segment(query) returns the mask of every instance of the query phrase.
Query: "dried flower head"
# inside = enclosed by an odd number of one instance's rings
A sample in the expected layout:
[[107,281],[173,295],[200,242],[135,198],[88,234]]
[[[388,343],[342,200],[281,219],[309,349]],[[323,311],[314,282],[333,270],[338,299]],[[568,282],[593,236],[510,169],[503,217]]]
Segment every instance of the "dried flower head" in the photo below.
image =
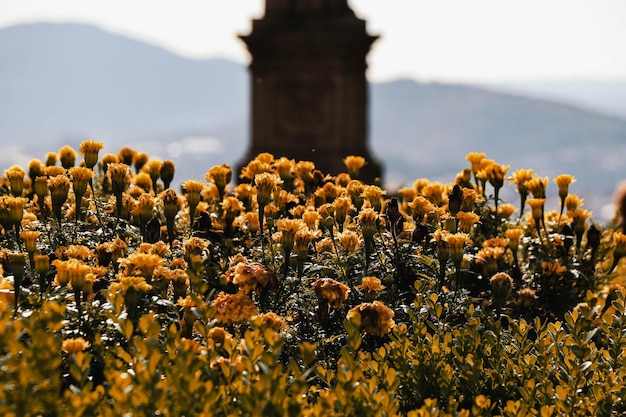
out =
[[350,290],[348,286],[330,278],[319,278],[311,285],[319,301],[333,307],[339,307],[346,301]]
[[347,319],[357,325],[364,333],[368,333],[377,336],[382,337],[389,333],[395,325],[394,320],[393,322],[394,313],[391,309],[379,301],[373,301],[360,304],[350,310],[347,314]]

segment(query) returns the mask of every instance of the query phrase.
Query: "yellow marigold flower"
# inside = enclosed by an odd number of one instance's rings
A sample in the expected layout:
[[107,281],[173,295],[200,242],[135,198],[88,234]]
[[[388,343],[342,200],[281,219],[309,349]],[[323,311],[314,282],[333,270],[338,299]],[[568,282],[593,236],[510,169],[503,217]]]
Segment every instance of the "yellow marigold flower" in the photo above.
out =
[[578,208],[583,205],[584,201],[584,199],[578,197],[578,195],[574,194],[568,194],[565,199],[565,206],[568,212],[574,211]]
[[315,233],[309,229],[301,229],[296,232],[295,236],[294,245],[294,251],[302,256],[307,254],[310,246],[313,241],[316,237]]
[[300,230],[306,228],[305,223],[300,219],[279,219],[276,221],[276,225],[279,232],[278,239],[285,252],[289,252],[293,248],[295,240],[295,234]]
[[181,203],[176,192],[172,188],[168,188],[159,195],[159,197],[163,204],[163,212],[167,220],[175,218],[180,208]]
[[5,195],[0,197],[0,211],[3,213],[0,213],[0,218],[3,222],[8,221],[7,225],[11,226],[19,224],[22,220],[24,216],[24,211],[25,205],[28,201],[28,199],[23,197],[14,197]]
[[94,253],[89,247],[82,245],[70,245],[63,251],[63,255],[68,258],[76,259],[84,261],[89,259],[93,257]]
[[498,267],[497,263],[499,259],[504,253],[504,248],[500,246],[493,247],[487,247],[483,248],[477,252],[476,257],[476,263],[483,265],[483,270],[484,274],[490,276],[497,272]]
[[386,194],[380,187],[373,185],[365,185],[362,196],[370,202],[371,206],[375,211],[380,212],[382,208],[382,196]]
[[305,183],[310,183],[313,179],[313,173],[315,169],[314,163],[310,161],[298,161],[294,167],[294,172],[297,178],[301,179]]
[[365,164],[365,158],[361,156],[350,155],[343,159],[345,165],[348,170],[349,175],[353,178],[358,178],[359,171]]
[[265,173],[272,173],[272,167],[269,163],[265,163],[255,159],[248,163],[245,167],[243,167],[241,171],[240,178],[244,178],[252,180],[258,175]]
[[283,189],[273,191],[273,195],[274,203],[281,211],[285,211],[287,203],[297,203],[298,199],[295,195]]
[[46,154],[46,158],[45,163],[46,167],[52,166],[56,165],[56,164],[58,157],[57,153],[53,152],[49,152]]
[[260,328],[264,330],[269,328],[277,332],[287,327],[286,319],[273,312],[267,312],[269,313],[264,313],[253,318],[252,321],[255,322],[258,320]]
[[511,166],[507,165],[502,165],[494,162],[488,165],[485,169],[486,173],[486,177],[490,184],[495,188],[502,188],[506,174]]
[[526,201],[526,203],[530,206],[532,210],[531,214],[536,223],[540,223],[539,222],[542,218],[542,212],[546,199],[544,198],[531,198]]
[[558,188],[559,197],[563,200],[567,197],[570,184],[576,182],[575,178],[571,175],[565,174],[561,174],[554,178],[554,183],[557,184]]
[[123,163],[109,163],[107,171],[107,176],[111,184],[112,189],[113,193],[120,194],[125,191],[131,179],[130,170],[129,166]]
[[148,173],[144,172],[139,172],[134,176],[133,180],[133,184],[137,187],[141,188],[144,192],[148,192],[153,189],[152,188],[152,181]]
[[149,161],[149,157],[146,153],[142,152],[135,152],[134,155],[133,160],[133,164],[135,168],[135,172],[139,173],[148,162]]
[[343,249],[346,253],[351,254],[355,252],[360,248],[361,244],[360,240],[357,234],[350,230],[346,230],[338,235],[339,240]]
[[319,301],[329,306],[338,307],[342,305],[346,300],[350,291],[349,287],[331,278],[319,278],[311,285]]
[[123,163],[129,166],[133,164],[132,163],[135,157],[136,151],[128,146],[123,146],[118,153],[117,157],[120,163]]
[[429,213],[435,210],[436,206],[432,203],[424,196],[417,196],[409,203],[409,207],[411,210],[413,218],[417,223],[424,221],[424,217]]
[[286,158],[287,157],[282,157],[275,161],[273,165],[276,172],[282,180],[286,182],[291,180],[294,172],[295,160]]
[[517,186],[518,193],[525,196],[528,192],[527,182],[533,178],[533,169],[517,169],[508,180]]
[[252,300],[246,295],[242,293],[228,294],[220,292],[210,305],[214,308],[214,319],[221,324],[229,324],[247,321],[253,316],[257,314],[257,310]]
[[585,223],[591,216],[593,214],[589,210],[583,209],[576,209],[568,212],[568,216],[571,222],[574,232],[579,232],[584,231]]
[[86,192],[89,181],[93,176],[93,172],[91,169],[84,167],[70,167],[69,171],[72,181],[73,188],[74,192],[77,196],[83,196]]
[[382,337],[389,333],[395,325],[394,320],[393,322],[394,312],[388,307],[378,301],[375,301],[367,303],[363,303],[351,309],[347,314],[347,320],[348,320],[356,324],[363,332]]
[[443,196],[446,191],[446,187],[443,183],[439,182],[431,182],[422,188],[421,193],[423,197],[424,197],[434,205],[439,207],[444,205],[444,200]]
[[129,276],[121,274],[118,274],[117,280],[119,281],[111,283],[110,288],[111,292],[119,292],[126,293],[130,290],[133,290],[137,292],[142,293],[152,290],[152,286],[146,282],[146,279],[142,276]]
[[471,230],[472,226],[480,221],[480,217],[477,213],[471,212],[459,211],[456,216],[459,223],[458,226],[460,231],[468,234]]
[[90,343],[80,336],[76,338],[70,338],[63,340],[61,350],[69,354],[73,354],[79,352],[83,352],[90,348]]
[[75,165],[76,152],[73,148],[68,145],[64,145],[59,151],[58,155],[62,165],[66,170]]
[[321,189],[316,190],[321,193],[321,196],[325,197],[325,202],[331,203],[334,200],[339,196],[342,190],[341,187],[336,186],[333,182],[326,182]]
[[363,291],[372,291],[377,292],[381,291],[386,287],[382,285],[382,284],[380,279],[376,277],[370,276],[362,278],[361,285],[358,287]]
[[334,210],[336,222],[342,226],[349,212],[354,209],[351,198],[347,196],[343,196],[345,197],[340,197],[336,198],[332,205]]
[[317,211],[313,210],[308,210],[303,213],[302,218],[302,219],[307,226],[310,230],[316,230],[318,227],[321,217],[319,213]]
[[495,237],[486,240],[482,243],[482,247],[484,248],[493,247],[498,247],[505,248],[509,245],[509,240],[506,238],[499,237]]
[[84,155],[84,159],[86,167],[91,169],[97,164],[99,151],[104,148],[104,143],[89,139],[82,142],[79,146],[79,152]]
[[535,199],[546,199],[546,190],[548,183],[548,177],[541,178],[539,177],[534,177],[526,182],[528,189]]
[[159,266],[162,266],[164,262],[163,258],[159,255],[136,252],[125,258],[119,259],[119,263],[126,268],[126,275],[131,276],[139,275],[147,280],[151,279],[154,269]]
[[207,173],[206,172],[205,179],[208,181],[212,181],[216,186],[221,193],[225,188],[231,181],[232,177],[232,170],[229,164],[224,163],[224,164],[211,167]]
[[320,253],[329,252],[333,252],[334,247],[333,245],[333,241],[329,238],[324,238],[316,243],[315,246],[317,252]]
[[466,155],[466,160],[467,160],[471,163],[471,167],[472,171],[474,174],[480,170],[482,160],[486,158],[486,154],[484,153],[471,152]]
[[40,274],[45,274],[49,271],[50,265],[50,257],[47,255],[36,254],[34,257],[35,265],[35,270]]
[[13,166],[5,171],[5,176],[9,181],[11,193],[14,197],[18,197],[22,195],[24,187],[24,183],[25,171],[21,167],[17,166]]
[[223,345],[227,342],[233,340],[232,335],[222,327],[217,326],[210,329],[207,334],[207,339],[213,340],[214,343],[218,345]]
[[175,165],[173,161],[169,160],[165,160],[162,164],[160,171],[160,177],[164,184],[164,188],[169,188],[170,184],[174,177],[175,171]]
[[465,244],[471,242],[467,234],[462,232],[450,234],[445,234],[444,238],[447,244],[449,252],[450,258],[453,262],[461,262],[464,252]]
[[507,219],[511,217],[513,213],[515,213],[516,209],[514,205],[509,203],[505,203],[498,206],[498,215],[502,218]]
[[377,293],[381,291],[386,287],[382,285],[380,278],[370,276],[362,278],[361,283],[357,288],[363,293],[366,301],[373,301],[375,298]]
[[358,221],[361,227],[361,231],[365,240],[372,239],[377,230],[378,220],[378,214],[371,208],[363,208],[359,213],[358,217]]
[[509,240],[509,247],[515,251],[519,245],[519,243],[521,239],[524,235],[525,233],[524,229],[520,228],[512,228],[506,230],[505,233],[506,238]]
[[257,201],[259,205],[264,205],[268,204],[271,200],[272,194],[275,189],[282,184],[282,180],[277,175],[265,172],[255,176],[254,180],[257,190]]
[[261,264],[256,262],[240,262],[234,266],[232,274],[233,276],[232,281],[243,293],[248,294],[253,291],[259,292],[265,289],[270,290],[274,290],[278,288],[278,280],[276,274]]
[[562,265],[557,261],[543,261],[541,265],[542,267],[542,272],[544,276],[560,276],[567,271],[567,267]]
[[335,179],[335,184],[340,187],[345,188],[350,181],[352,180],[351,176],[347,173],[338,173]]

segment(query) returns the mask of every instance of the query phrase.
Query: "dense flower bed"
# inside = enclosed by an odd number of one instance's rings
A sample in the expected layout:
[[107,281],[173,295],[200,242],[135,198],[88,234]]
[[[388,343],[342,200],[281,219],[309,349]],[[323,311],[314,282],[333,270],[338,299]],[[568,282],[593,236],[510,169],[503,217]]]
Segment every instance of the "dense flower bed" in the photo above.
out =
[[[169,188],[175,173],[175,165],[124,147],[118,154],[102,154],[103,144],[89,140],[80,145],[81,160],[70,146],[22,167],[8,167],[0,185],[1,262],[0,289],[0,414],[7,416],[223,415],[304,416],[618,415],[626,412],[623,272],[619,261],[626,253],[626,238],[619,227],[594,223],[581,198],[569,191],[574,178],[565,174],[554,178],[560,210],[546,210],[550,180],[524,168],[514,171],[476,152],[467,155],[467,165],[449,185],[421,179],[391,195],[377,185],[361,183],[358,173],[366,161],[356,156],[345,157],[346,172],[332,177],[316,170],[313,163],[261,154],[244,168],[235,187],[229,165],[210,167],[204,181],[186,180],[179,191]],[[515,186],[520,198],[518,206],[499,199],[501,189]]]

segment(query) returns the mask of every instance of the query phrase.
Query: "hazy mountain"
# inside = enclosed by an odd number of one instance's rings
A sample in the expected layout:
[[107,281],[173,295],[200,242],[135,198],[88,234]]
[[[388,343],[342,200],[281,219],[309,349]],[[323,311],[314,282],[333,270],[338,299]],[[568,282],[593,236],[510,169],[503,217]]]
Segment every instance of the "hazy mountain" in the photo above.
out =
[[[74,24],[28,24],[0,30],[0,141],[7,152],[0,153],[0,168],[16,163],[26,164],[31,157],[43,158],[48,151],[56,151],[66,143],[77,147],[82,140],[92,138],[106,142],[105,152],[117,152],[122,145],[130,145],[155,157],[173,159],[177,166],[176,179],[202,178],[211,165],[225,163],[235,164],[245,152],[248,141],[248,75],[242,65],[223,60],[189,60],[156,47],[105,32],[90,26]],[[409,185],[416,178],[425,177],[448,182],[468,164],[464,157],[470,151],[484,152],[496,161],[511,165],[511,169],[532,168],[541,176],[569,173],[578,177],[571,190],[586,198],[586,206],[596,210],[609,202],[616,183],[626,176],[621,156],[626,154],[626,120],[602,115],[564,104],[462,85],[422,84],[408,79],[371,85],[371,148],[385,165],[385,179],[388,186]],[[556,194],[556,187],[552,186],[548,193]]]

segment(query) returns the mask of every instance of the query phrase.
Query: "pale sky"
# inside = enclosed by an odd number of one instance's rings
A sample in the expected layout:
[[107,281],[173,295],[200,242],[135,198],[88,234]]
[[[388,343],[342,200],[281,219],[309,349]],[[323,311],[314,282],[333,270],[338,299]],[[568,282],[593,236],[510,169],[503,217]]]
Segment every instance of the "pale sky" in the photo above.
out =
[[[381,36],[369,56],[369,76],[372,81],[381,81],[400,77],[409,77],[424,81],[463,82],[496,82],[545,80],[626,80],[626,0],[351,0],[350,4],[360,18],[366,18],[369,32]],[[250,19],[262,17],[264,4],[262,0],[0,0],[0,28],[26,22],[46,21],[92,23],[104,29],[159,45],[184,56],[194,58],[223,57],[246,63],[249,59],[245,47],[235,36],[250,32]]]

